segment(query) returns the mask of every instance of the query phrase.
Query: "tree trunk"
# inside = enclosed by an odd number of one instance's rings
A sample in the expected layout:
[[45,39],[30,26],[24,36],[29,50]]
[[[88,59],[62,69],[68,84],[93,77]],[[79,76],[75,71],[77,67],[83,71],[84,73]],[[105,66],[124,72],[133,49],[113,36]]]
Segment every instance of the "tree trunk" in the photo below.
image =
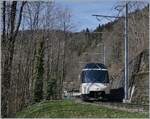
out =
[[[22,6],[21,4],[19,15],[17,27],[16,24],[16,15],[17,5],[17,1],[13,1],[11,5],[10,14],[10,21],[7,22],[7,24],[10,24],[10,27],[6,30],[11,32],[7,33],[7,37],[5,36],[6,32],[5,26],[6,24],[6,18],[5,20],[6,15],[5,11],[6,7],[6,2],[3,2],[3,8],[4,6],[3,13],[3,32],[2,37],[3,35],[2,44],[2,50],[4,51],[2,55],[3,68],[2,71],[2,117],[9,117],[11,112],[9,112],[9,102],[10,96],[9,98],[11,92],[10,91],[11,73],[13,59],[14,49],[15,39],[17,35],[21,21],[22,16],[23,6],[24,6],[26,2],[22,2]],[[16,29],[15,27],[16,25]],[[9,17],[9,14],[8,15]]]

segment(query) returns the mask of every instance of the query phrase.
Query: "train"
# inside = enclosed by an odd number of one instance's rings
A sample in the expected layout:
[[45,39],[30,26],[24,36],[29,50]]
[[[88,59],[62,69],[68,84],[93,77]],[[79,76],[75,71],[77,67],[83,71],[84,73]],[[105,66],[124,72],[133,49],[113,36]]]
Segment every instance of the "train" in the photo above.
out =
[[106,95],[110,93],[110,89],[109,78],[108,70],[106,66],[104,64],[100,63],[89,63],[85,65],[81,72],[80,79],[81,79],[81,83],[80,88],[81,96],[82,100],[86,101],[91,100],[95,100],[104,98],[105,96]]

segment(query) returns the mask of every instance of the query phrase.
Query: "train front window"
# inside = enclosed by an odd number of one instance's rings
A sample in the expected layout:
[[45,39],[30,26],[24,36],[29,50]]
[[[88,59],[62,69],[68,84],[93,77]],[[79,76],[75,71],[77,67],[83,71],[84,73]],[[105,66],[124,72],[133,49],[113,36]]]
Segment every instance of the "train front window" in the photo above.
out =
[[108,71],[96,70],[85,70],[87,71],[82,71],[81,77],[82,83],[109,83]]

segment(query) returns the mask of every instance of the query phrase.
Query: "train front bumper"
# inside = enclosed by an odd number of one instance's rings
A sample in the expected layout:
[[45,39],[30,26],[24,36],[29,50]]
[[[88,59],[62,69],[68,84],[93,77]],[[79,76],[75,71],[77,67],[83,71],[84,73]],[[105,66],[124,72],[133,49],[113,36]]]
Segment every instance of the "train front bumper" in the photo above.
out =
[[97,83],[82,83],[81,86],[81,94],[89,94],[91,92],[100,92],[101,91],[106,93],[107,95],[110,91],[109,84]]

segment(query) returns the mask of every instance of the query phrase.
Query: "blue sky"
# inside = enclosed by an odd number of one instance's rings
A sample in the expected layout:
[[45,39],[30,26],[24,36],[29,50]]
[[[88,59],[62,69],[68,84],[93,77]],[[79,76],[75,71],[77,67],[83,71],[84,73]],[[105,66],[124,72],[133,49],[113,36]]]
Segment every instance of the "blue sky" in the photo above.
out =
[[99,25],[97,24],[102,24],[108,22],[108,20],[104,19],[100,22],[95,18],[97,17],[92,16],[92,14],[96,14],[109,15],[115,15],[116,13],[116,12],[113,8],[113,7],[117,1],[118,0],[53,0],[57,3],[64,7],[66,7],[70,9],[72,16],[73,23],[75,26],[75,30],[78,31],[79,31],[88,27],[89,29],[93,29]]

